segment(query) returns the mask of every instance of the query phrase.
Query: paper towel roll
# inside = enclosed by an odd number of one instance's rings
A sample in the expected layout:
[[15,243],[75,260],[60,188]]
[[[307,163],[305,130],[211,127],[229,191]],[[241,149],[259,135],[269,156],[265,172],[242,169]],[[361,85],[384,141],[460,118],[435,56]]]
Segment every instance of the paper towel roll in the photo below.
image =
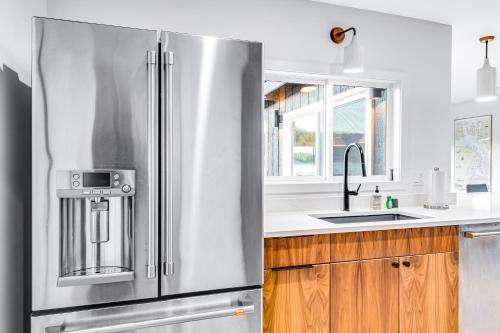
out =
[[429,171],[429,180],[427,204],[434,207],[440,207],[445,205],[445,176],[446,176],[444,171],[439,170],[439,168],[435,168]]

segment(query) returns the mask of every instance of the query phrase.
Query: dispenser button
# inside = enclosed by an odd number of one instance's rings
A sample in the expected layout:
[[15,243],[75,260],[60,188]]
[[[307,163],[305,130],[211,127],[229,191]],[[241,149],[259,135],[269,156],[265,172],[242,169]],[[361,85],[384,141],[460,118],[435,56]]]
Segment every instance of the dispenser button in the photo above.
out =
[[74,187],[76,187],[80,186],[80,183],[78,181],[74,181],[73,184]]
[[127,184],[122,186],[122,191],[126,193],[130,192],[131,190],[131,186]]
[[120,178],[119,174],[114,174],[114,176],[113,176],[115,180],[118,180]]
[[80,177],[80,175],[78,174],[73,174],[73,178],[74,180],[78,180]]
[[110,195],[111,194],[111,190],[102,190],[102,194],[106,195]]
[[91,191],[89,190],[83,190],[82,194],[83,192],[83,195],[90,195],[91,193]]
[[119,185],[119,181],[114,181],[114,186],[118,186]]
[[103,192],[100,190],[92,190],[92,194],[100,194]]

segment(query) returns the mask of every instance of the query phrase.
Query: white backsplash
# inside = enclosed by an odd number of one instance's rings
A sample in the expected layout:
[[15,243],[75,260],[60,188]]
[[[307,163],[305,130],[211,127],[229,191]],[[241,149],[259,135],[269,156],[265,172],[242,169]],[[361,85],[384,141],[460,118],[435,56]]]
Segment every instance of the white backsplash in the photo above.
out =
[[[311,195],[266,195],[264,205],[265,212],[279,212],[304,211],[342,210],[343,197],[338,195],[327,195],[323,194],[319,195],[309,194]],[[399,193],[391,196],[398,199],[399,207],[418,206],[422,206],[427,198],[427,194]],[[350,196],[350,206],[351,210],[370,209],[371,195]],[[449,204],[456,204],[456,193],[448,193],[445,201]],[[382,193],[382,207],[385,207],[386,198],[389,193]]]

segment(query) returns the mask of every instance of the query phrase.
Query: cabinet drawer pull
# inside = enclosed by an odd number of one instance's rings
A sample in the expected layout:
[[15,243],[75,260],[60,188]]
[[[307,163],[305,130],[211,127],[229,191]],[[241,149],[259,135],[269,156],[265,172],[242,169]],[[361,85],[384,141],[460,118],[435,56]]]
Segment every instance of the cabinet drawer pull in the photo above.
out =
[[412,264],[408,261],[403,261],[403,265],[406,267],[410,267],[411,265]]
[[393,262],[391,265],[395,268],[399,268],[400,266],[401,265],[397,262]]
[[275,271],[284,271],[289,270],[306,269],[315,267],[311,264],[309,265],[305,265],[293,266],[283,267],[273,268],[270,270]]

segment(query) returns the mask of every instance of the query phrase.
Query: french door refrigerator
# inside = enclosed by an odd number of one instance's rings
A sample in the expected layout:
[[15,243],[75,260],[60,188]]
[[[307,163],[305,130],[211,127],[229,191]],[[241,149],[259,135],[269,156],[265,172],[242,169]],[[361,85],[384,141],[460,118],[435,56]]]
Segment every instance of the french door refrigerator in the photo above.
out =
[[32,92],[33,96],[33,186],[31,292],[31,332],[56,333],[139,332],[257,332],[261,331],[262,239],[262,112],[262,45],[258,43],[43,18],[33,18]]

